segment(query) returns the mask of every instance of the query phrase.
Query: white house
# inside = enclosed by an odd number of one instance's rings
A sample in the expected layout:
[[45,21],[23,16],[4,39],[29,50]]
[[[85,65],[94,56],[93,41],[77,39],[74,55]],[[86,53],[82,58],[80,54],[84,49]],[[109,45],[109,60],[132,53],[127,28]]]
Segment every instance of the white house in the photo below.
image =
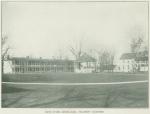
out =
[[137,67],[138,71],[148,71],[148,57],[140,57],[136,58]]
[[95,72],[96,68],[96,59],[85,53],[86,54],[84,54],[79,58],[76,60],[75,65],[75,72],[78,73],[90,73]]
[[142,55],[138,55],[135,53],[126,53],[122,54],[122,55],[116,64],[116,66],[114,70],[116,72],[129,72],[144,71],[148,71],[148,56]]
[[116,72],[134,72],[134,71],[136,68],[136,63],[135,58],[136,54],[134,53],[125,53],[120,57],[120,61],[119,59],[115,69]]

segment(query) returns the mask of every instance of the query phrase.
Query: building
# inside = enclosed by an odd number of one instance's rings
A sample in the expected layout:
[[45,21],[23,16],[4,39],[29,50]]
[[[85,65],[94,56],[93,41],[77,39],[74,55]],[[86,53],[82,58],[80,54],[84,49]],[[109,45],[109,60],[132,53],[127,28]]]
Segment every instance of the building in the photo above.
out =
[[137,64],[137,67],[138,71],[148,71],[148,51],[141,51],[143,52],[139,52],[137,55],[136,59],[135,60]]
[[40,59],[25,57],[27,58],[17,57],[14,57],[10,58],[6,61],[4,63],[4,73],[35,73],[52,72],[74,72],[74,61],[70,60],[62,60],[50,59],[46,59],[38,58]]
[[100,71],[107,72],[147,72],[148,70],[148,52],[141,52],[137,53],[126,53],[122,54],[120,58],[116,63],[115,65],[113,64],[105,64],[101,65],[96,62],[96,59],[85,53],[75,61],[71,60],[45,59],[40,58],[20,57],[16,57],[8,58],[7,61],[4,61],[4,73],[36,73],[55,72],[68,72],[83,73],[102,72]]
[[148,57],[140,57],[135,59],[137,64],[137,70],[140,71],[148,71]]
[[76,60],[75,65],[75,72],[80,73],[91,73],[96,71],[96,59],[85,53],[83,55]]
[[136,68],[136,60],[135,62],[136,54],[134,53],[126,53],[122,54],[122,56],[120,58],[120,60],[118,60],[116,65],[115,72],[134,72],[134,71]]
[[122,54],[122,55],[118,61],[114,70],[116,72],[135,72],[144,71],[148,71],[148,54],[146,55],[147,54],[143,54],[146,52],[141,52],[139,53],[126,53]]

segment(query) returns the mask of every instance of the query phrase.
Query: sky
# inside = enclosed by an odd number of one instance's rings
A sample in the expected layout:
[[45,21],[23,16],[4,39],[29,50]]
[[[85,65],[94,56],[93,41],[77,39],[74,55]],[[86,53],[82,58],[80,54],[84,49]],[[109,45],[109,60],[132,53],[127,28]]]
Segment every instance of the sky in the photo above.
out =
[[9,40],[8,43],[12,48],[10,52],[12,56],[21,57],[29,56],[36,57],[51,58],[60,54],[67,56],[72,57],[68,47],[72,46],[74,47],[81,39],[82,43],[83,51],[87,52],[90,50],[98,50],[106,49],[113,50],[118,55],[126,52],[130,52],[130,41],[132,37],[138,36],[139,33],[143,34],[145,39],[147,39],[148,17],[148,6],[146,2],[2,2],[2,34],[8,36]]

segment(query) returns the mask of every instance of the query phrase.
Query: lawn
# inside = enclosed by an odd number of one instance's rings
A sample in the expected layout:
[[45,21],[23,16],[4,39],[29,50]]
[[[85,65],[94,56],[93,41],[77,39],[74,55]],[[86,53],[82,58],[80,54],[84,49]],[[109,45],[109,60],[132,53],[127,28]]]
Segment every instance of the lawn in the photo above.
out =
[[6,74],[2,77],[2,81],[11,82],[11,81],[16,82],[42,82],[61,83],[93,83],[106,82],[127,81],[144,80],[148,80],[148,73],[141,74],[125,73],[91,73],[87,74],[79,73],[80,74],[76,73],[47,73],[43,74]]
[[[126,84],[118,85],[75,85],[77,86],[72,85],[66,86],[67,85],[62,86],[56,85],[20,85],[2,84],[2,107],[9,107],[26,108],[24,107],[31,108],[31,107],[38,108],[115,108],[136,108],[138,107],[143,108],[147,108],[148,106],[148,84],[147,82],[145,83]],[[135,74],[115,73],[111,73],[89,74],[84,74],[64,73],[51,73],[47,74],[35,74],[19,75],[21,74],[16,75],[12,75],[8,74],[3,76],[3,81],[26,82],[35,82],[60,83],[91,83],[110,82],[131,81],[144,80],[148,80],[148,74]]]

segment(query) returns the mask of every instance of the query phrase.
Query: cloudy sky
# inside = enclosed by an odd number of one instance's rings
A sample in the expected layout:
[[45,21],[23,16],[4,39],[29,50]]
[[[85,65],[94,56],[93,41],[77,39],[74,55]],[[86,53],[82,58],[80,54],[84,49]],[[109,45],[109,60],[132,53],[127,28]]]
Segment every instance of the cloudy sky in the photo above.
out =
[[83,50],[86,51],[92,49],[100,50],[104,48],[112,49],[117,53],[129,52],[129,44],[132,36],[138,33],[144,34],[145,39],[147,36],[147,16],[147,2],[60,2],[2,2],[2,34],[9,36],[9,44],[12,48],[11,53],[14,56],[28,56],[50,58],[53,56],[57,55],[61,52],[64,56],[71,56],[68,48],[70,45],[73,46],[81,39],[83,43]]

